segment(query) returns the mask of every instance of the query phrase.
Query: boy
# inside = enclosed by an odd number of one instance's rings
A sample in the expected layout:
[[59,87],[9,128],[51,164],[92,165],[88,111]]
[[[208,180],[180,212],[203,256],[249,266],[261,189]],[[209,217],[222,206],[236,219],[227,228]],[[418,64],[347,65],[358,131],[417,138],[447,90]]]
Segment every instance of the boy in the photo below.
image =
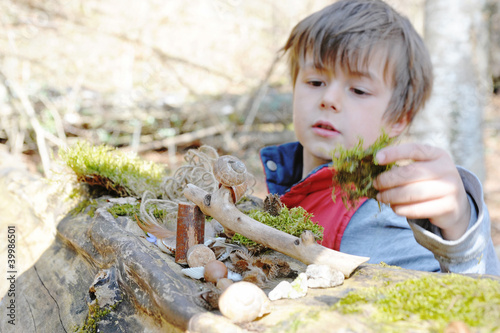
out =
[[[385,131],[391,137],[399,136],[410,124],[417,111],[422,108],[431,93],[432,83],[432,68],[430,58],[423,42],[407,19],[380,0],[344,0],[335,3],[301,21],[293,30],[283,50],[288,52],[294,91],[293,104],[293,121],[298,142],[263,148],[261,155],[269,191],[281,195],[282,202],[289,207],[301,206],[314,215],[315,221],[325,227],[323,245],[347,253],[371,257],[370,263],[382,262],[411,269],[448,272],[500,274],[500,264],[495,254],[490,235],[490,223],[479,180],[467,170],[455,166],[450,156],[441,149],[416,143],[410,143],[387,147],[375,156],[380,165],[403,160],[413,160],[411,164],[391,169],[375,179],[374,186],[379,192],[376,199],[385,204],[380,211],[375,199],[360,200],[353,209],[346,209],[341,200],[332,201],[332,171],[328,165],[331,160],[331,151],[339,144],[350,150],[362,137],[366,149]],[[337,195],[340,189],[335,185]]]

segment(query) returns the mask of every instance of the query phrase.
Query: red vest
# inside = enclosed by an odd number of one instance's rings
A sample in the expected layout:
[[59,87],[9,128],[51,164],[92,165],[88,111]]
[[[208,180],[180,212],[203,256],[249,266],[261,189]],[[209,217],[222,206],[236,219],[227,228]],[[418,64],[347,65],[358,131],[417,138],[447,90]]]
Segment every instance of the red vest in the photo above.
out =
[[334,203],[332,197],[333,184],[332,180],[334,171],[328,167],[324,167],[292,187],[288,192],[281,196],[281,201],[289,208],[300,206],[313,215],[313,221],[324,227],[324,240],[320,243],[324,246],[339,251],[343,234],[352,216],[367,198],[360,199],[353,208],[346,209],[338,193],[340,193],[340,187],[336,186],[335,193],[338,197]]

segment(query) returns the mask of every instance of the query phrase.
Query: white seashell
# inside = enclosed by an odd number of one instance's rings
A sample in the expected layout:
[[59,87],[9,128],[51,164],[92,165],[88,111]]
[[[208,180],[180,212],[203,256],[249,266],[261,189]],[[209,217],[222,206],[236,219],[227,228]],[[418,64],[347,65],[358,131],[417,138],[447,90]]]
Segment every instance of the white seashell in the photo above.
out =
[[220,295],[218,304],[219,309],[224,316],[236,323],[243,323],[252,321],[270,312],[271,306],[268,298],[264,292],[258,287],[256,285],[249,282],[241,281],[231,285]]
[[181,269],[181,272],[185,275],[194,279],[200,279],[204,277],[204,267],[193,267],[191,268],[187,268]]
[[283,281],[278,284],[269,294],[269,299],[273,301],[286,298],[293,299],[299,298],[305,296],[307,293],[307,275],[304,273],[300,273],[298,277],[291,283],[287,281]]

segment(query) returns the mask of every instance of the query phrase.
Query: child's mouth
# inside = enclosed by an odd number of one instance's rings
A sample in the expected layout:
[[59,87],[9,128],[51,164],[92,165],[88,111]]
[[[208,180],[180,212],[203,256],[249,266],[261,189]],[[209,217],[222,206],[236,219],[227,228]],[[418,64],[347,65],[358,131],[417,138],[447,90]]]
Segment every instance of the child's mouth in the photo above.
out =
[[312,126],[313,130],[314,133],[322,137],[326,137],[329,138],[338,134],[339,134],[339,130],[338,132],[333,125],[327,122],[317,122]]

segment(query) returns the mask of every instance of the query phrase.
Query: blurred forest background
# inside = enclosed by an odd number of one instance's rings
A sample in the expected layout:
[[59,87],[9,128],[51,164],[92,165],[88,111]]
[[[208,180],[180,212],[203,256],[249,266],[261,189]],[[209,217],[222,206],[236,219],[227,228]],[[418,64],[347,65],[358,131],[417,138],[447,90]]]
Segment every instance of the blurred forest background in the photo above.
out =
[[[49,177],[57,158],[58,150],[82,138],[96,144],[103,143],[136,153],[148,160],[164,163],[170,171],[179,166],[186,149],[206,144],[216,147],[221,154],[232,154],[241,158],[260,181],[255,192],[260,196],[265,194],[258,152],[263,146],[294,140],[291,115],[291,87],[285,60],[277,58],[277,53],[293,27],[300,19],[332,2],[324,0],[251,1],[233,0],[164,1],[158,0],[129,1],[117,0],[1,0],[0,7],[2,28],[0,32],[0,150],[14,156],[21,156],[33,172]],[[500,98],[496,95],[492,84],[484,119],[483,131],[486,173],[485,192],[493,220],[494,243],[500,244],[500,177],[499,164]],[[409,17],[420,32],[424,30],[424,0],[390,0],[390,4]],[[497,0],[489,0],[487,13],[490,28],[500,32]],[[498,83],[500,76],[500,58],[491,63],[491,79]],[[489,42],[495,46],[490,53],[492,59],[500,55],[498,35],[492,37]]]

